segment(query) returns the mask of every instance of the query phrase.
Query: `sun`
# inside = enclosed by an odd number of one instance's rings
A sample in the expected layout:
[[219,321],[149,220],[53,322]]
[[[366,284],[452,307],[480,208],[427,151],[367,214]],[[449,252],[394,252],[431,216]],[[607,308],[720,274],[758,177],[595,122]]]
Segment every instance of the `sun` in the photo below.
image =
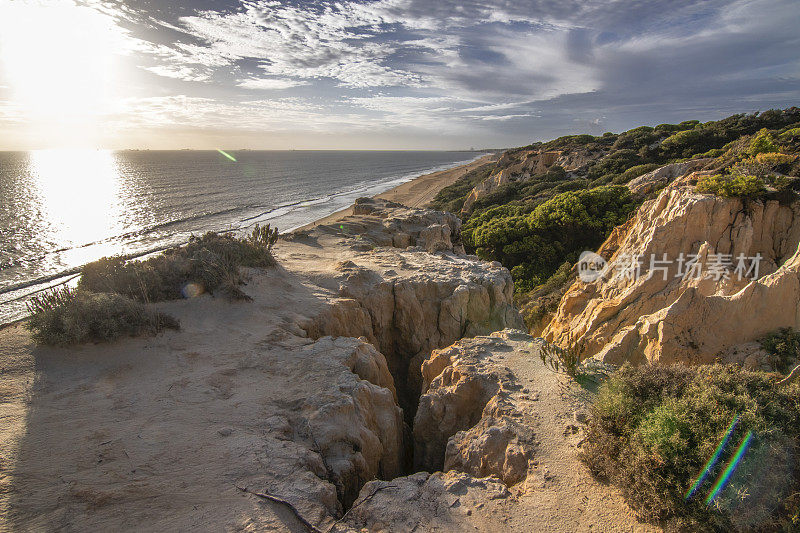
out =
[[115,72],[115,60],[119,39],[119,29],[110,17],[89,7],[77,5],[68,0],[14,1],[0,3],[0,67],[2,71],[0,82],[11,94],[11,101],[20,108],[26,119],[51,126],[68,123],[85,125],[94,121],[108,109],[113,97],[112,91]]

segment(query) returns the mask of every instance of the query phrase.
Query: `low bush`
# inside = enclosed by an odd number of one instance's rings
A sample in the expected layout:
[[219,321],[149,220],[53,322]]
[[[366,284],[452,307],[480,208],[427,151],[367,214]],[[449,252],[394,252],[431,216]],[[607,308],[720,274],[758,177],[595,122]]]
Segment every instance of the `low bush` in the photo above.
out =
[[120,295],[111,293],[96,293],[66,288],[59,288],[34,297],[28,303],[28,309],[31,314],[26,326],[32,333],[34,340],[41,344],[62,346],[87,342],[108,342],[122,337],[157,333],[165,328],[178,329],[179,325],[175,319],[167,315],[146,309],[142,304]]
[[117,293],[141,302],[149,302],[176,299],[187,296],[187,292],[211,292],[222,291],[232,297],[247,298],[239,288],[243,281],[240,267],[266,267],[274,264],[271,249],[277,238],[277,230],[270,230],[269,225],[262,227],[257,226],[249,236],[240,238],[210,232],[200,237],[192,237],[188,244],[165,252],[144,261],[128,261],[122,257],[107,257],[86,265],[83,269],[79,287],[88,291]]
[[775,369],[783,373],[788,372],[800,357],[800,332],[796,332],[791,328],[780,328],[780,329],[762,338],[760,342],[762,347],[772,358],[771,362]]
[[793,384],[777,388],[774,374],[745,371],[737,367],[719,365],[694,367],[643,365],[636,368],[626,365],[613,374],[600,388],[581,456],[594,475],[619,487],[624,497],[641,518],[679,531],[764,531],[795,530],[800,526],[800,457],[797,452],[800,435],[800,386]]
[[790,164],[796,160],[797,156],[779,153],[760,153],[756,155],[756,159],[759,163],[775,167]]
[[526,327],[531,334],[538,335],[550,321],[563,295],[576,276],[571,262],[565,262],[542,284],[535,287],[529,292],[520,294],[517,302],[520,308]]
[[650,163],[648,164],[636,165],[626,170],[621,174],[613,179],[613,183],[618,184],[624,184],[636,178],[648,173],[661,167],[662,165],[655,163]]
[[746,175],[718,175],[704,176],[699,179],[697,185],[697,191],[703,193],[710,193],[725,197],[750,198],[758,196],[762,194],[766,191],[764,180],[758,176]]
[[763,153],[773,153],[779,151],[778,146],[774,143],[774,139],[772,133],[765,129],[762,129],[752,140],[749,147],[749,152],[751,156],[756,156]]

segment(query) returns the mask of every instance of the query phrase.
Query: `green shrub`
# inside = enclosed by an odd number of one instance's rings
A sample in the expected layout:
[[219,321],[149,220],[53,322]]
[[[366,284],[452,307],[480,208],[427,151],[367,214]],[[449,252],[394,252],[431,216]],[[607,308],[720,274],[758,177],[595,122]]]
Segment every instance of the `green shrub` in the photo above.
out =
[[575,263],[581,251],[598,247],[615,226],[625,221],[637,204],[626,187],[617,185],[571,191],[558,194],[527,212],[525,207],[506,205],[490,209],[471,218],[462,228],[462,236],[466,245],[484,259],[500,261],[511,270],[518,291],[526,292],[543,283],[565,262]]
[[763,153],[771,153],[779,151],[778,147],[774,144],[774,140],[772,135],[767,129],[762,129],[751,142],[749,148],[749,152],[752,157]]
[[676,132],[664,140],[661,144],[661,149],[668,154],[678,157],[688,157],[692,154],[696,153],[700,150],[714,148],[714,146],[708,146],[710,141],[706,132],[699,128],[695,128]]
[[[537,337],[550,320],[557,307],[560,300],[569,285],[575,278],[573,263],[566,261],[545,282],[535,287],[526,294],[524,290],[520,290],[520,296],[518,300],[523,318],[529,332]],[[522,281],[517,284],[523,286]]]
[[707,152],[693,156],[692,159],[699,158],[717,158],[725,153],[725,149],[721,148],[715,148],[707,151]]
[[274,265],[271,249],[277,239],[277,230],[270,230],[269,225],[263,227],[257,226],[247,238],[236,238],[225,234],[208,233],[200,237],[192,237],[188,244],[165,252],[143,261],[129,261],[122,257],[107,257],[86,265],[83,269],[79,288],[90,291],[117,293],[141,302],[151,302],[182,298],[191,284],[193,292],[214,292],[220,290],[235,298],[246,298],[239,288],[243,281],[240,267],[264,267]]
[[772,356],[772,363],[775,369],[781,372],[787,372],[797,361],[800,356],[800,332],[796,332],[791,328],[780,328],[780,329],[762,338],[760,342],[763,349]]
[[796,138],[800,138],[800,126],[795,128],[789,129],[780,134],[779,137],[782,141],[790,141]]
[[59,288],[34,297],[27,304],[31,316],[25,325],[32,333],[33,338],[40,344],[53,345],[68,345],[89,342],[107,342],[123,337],[144,334],[155,334],[166,328],[178,329],[179,325],[175,319],[167,315],[147,310],[142,304],[117,294],[99,293]]
[[722,175],[713,175],[709,176],[704,176],[699,179],[696,187],[698,192],[715,194],[720,196],[742,198],[750,198],[758,196],[762,194],[766,191],[764,180],[758,176],[746,175],[734,175],[730,176]]
[[[717,531],[792,530],[799,526],[800,503],[796,494],[800,485],[800,457],[797,453],[800,432],[800,386],[776,387],[774,374],[744,371],[737,367],[720,365],[695,367],[643,365],[636,368],[625,365],[614,374],[600,387],[581,456],[594,475],[619,487],[624,497],[641,518],[682,531]],[[712,487],[750,430],[754,436],[750,447],[717,497],[711,500]],[[700,476],[737,416],[728,443],[706,477]],[[694,493],[689,489],[700,479]]]

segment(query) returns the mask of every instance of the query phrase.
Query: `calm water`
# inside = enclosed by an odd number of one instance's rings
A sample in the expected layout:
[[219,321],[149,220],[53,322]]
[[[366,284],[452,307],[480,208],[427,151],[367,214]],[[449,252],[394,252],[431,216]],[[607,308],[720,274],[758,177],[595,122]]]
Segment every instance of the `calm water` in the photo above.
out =
[[478,154],[467,152],[409,152],[251,151],[231,152],[236,163],[213,151],[41,151],[33,152],[0,152],[0,324],[25,315],[24,295],[61,281],[79,266],[106,255],[139,253],[186,241],[190,235],[212,230],[243,229],[257,222],[268,222],[286,232],[350,205],[357,197],[374,195],[428,171],[451,167],[474,159]]

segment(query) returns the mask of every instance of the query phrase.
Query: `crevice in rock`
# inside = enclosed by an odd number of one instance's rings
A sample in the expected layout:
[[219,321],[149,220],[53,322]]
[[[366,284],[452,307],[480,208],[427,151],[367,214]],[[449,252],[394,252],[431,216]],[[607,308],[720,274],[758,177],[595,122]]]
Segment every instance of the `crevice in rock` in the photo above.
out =
[[[414,425],[424,381],[421,366],[434,350],[450,346],[461,338],[487,334],[508,327],[522,327],[522,321],[513,304],[513,282],[508,271],[498,263],[486,263],[464,255],[460,242],[460,220],[448,213],[409,209],[390,203],[360,198],[354,207],[354,216],[345,223],[357,225],[358,243],[345,233],[342,241],[355,251],[370,249],[369,257],[357,255],[337,263],[331,284],[338,282],[338,292],[318,314],[298,324],[312,340],[328,336],[360,338],[374,347],[383,357],[393,381],[396,403],[403,412],[402,444],[398,459],[400,476],[415,472]],[[348,478],[345,488],[339,475],[337,488],[342,506],[346,511],[366,479]],[[464,422],[476,424],[483,406],[478,406],[476,415],[468,417]],[[390,478],[385,471],[369,474]],[[348,456],[358,456],[360,451],[354,450]]]

